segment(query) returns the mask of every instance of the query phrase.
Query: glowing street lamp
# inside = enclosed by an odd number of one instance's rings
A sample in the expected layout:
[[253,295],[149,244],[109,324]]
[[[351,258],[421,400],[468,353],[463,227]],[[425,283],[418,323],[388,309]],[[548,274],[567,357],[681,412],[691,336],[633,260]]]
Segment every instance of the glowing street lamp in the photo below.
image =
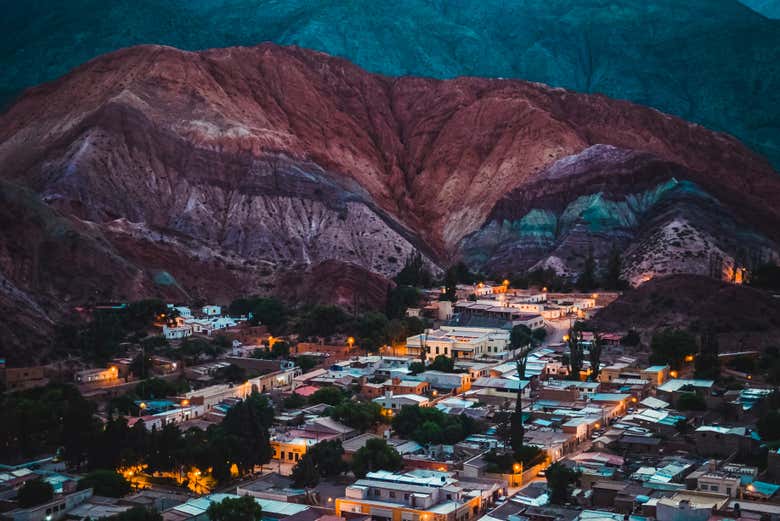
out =
[[351,336],[349,336],[346,340],[350,350],[351,350],[355,342],[355,338]]

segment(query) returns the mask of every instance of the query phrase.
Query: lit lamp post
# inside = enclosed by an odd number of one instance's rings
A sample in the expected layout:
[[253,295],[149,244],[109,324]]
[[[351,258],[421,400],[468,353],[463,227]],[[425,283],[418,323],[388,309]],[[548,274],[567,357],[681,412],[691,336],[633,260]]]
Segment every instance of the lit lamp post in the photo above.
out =
[[139,405],[139,418],[141,415],[142,411],[143,411],[147,408],[147,404],[145,402],[141,402]]
[[351,336],[349,336],[346,340],[348,347],[348,349],[351,353],[354,344],[355,342],[355,338]]

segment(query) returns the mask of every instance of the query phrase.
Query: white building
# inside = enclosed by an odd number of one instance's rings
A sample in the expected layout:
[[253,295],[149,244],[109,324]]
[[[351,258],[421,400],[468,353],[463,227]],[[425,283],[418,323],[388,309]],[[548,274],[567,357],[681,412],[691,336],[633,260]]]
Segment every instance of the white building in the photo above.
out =
[[207,316],[218,316],[222,314],[222,310],[221,306],[213,305],[207,305],[202,307],[202,313]]
[[397,411],[399,411],[405,406],[418,406],[422,407],[430,405],[428,398],[414,394],[402,394],[396,395],[389,391],[384,394],[384,396],[375,398],[373,401],[381,405],[384,410],[393,414]]
[[185,325],[170,327],[164,324],[163,329],[163,335],[166,339],[171,340],[182,339],[191,336],[193,333],[193,327],[189,325]]
[[504,329],[471,327],[443,326],[441,328],[407,338],[407,348],[419,350],[422,345],[426,346],[428,360],[434,360],[436,356],[443,355],[455,359],[502,358],[506,356],[510,338],[510,332]]

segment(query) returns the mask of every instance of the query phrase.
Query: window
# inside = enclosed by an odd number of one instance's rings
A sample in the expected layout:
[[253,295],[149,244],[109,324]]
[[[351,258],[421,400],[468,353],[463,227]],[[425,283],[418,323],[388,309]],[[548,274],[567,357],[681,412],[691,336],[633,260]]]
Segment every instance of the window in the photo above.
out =
[[293,454],[292,452],[288,452],[288,460],[292,460],[293,458]]
[[389,497],[391,498],[395,498],[395,492],[393,491],[389,491]]

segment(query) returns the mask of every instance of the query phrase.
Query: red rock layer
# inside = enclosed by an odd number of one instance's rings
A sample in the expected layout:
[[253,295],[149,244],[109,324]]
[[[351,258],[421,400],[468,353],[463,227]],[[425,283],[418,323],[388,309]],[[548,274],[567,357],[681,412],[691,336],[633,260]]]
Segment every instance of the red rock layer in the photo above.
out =
[[[495,204],[507,192],[522,186],[533,174],[558,159],[600,142],[646,152],[690,168],[699,184],[734,209],[737,214],[768,234],[780,234],[780,178],[767,163],[730,137],[644,107],[599,96],[582,95],[521,81],[462,78],[446,81],[418,78],[391,78],[370,74],[343,60],[315,52],[266,44],[251,48],[230,48],[191,53],[158,46],[131,47],[93,60],[58,81],[32,89],[0,119],[0,160],[5,178],[20,180],[51,197],[72,167],[84,181],[60,203],[77,210],[85,201],[119,209],[116,216],[154,222],[164,205],[159,204],[160,190],[150,179],[185,169],[190,177],[203,173],[210,183],[225,181],[221,176],[241,176],[241,168],[199,172],[200,164],[182,162],[182,156],[215,151],[223,162],[263,157],[280,151],[294,161],[311,161],[342,179],[356,182],[381,208],[417,232],[440,255],[452,254],[461,238],[481,225]],[[101,137],[117,133],[134,134],[122,150],[100,148]],[[139,153],[147,157],[148,179],[136,172],[131,179],[120,175]],[[125,192],[135,198],[131,211],[121,199]]]

